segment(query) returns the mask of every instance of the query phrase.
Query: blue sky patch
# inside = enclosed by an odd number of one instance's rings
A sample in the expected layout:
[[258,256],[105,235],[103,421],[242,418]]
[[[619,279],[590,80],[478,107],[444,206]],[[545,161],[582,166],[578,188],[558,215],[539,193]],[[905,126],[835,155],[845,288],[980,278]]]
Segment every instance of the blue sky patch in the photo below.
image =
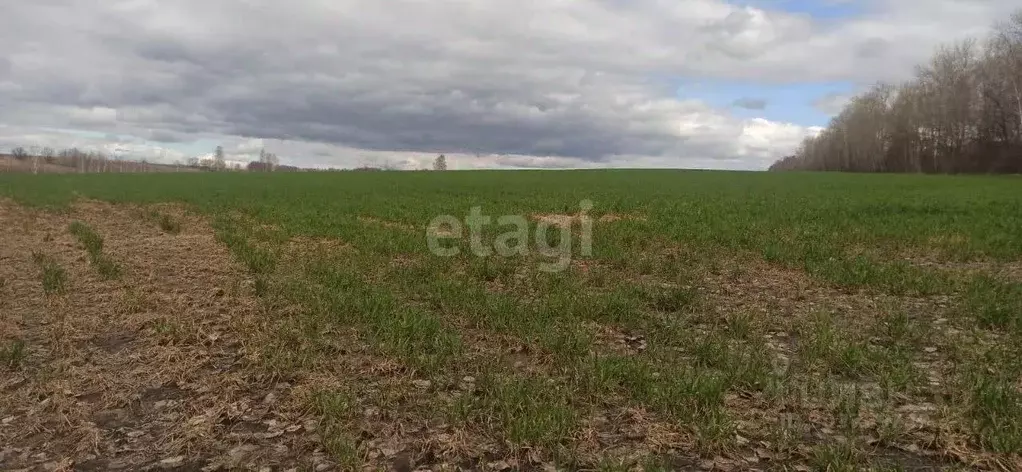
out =
[[740,6],[747,5],[766,10],[781,11],[806,14],[814,18],[822,20],[838,20],[859,15],[865,12],[866,6],[864,0],[740,0],[729,2]]
[[854,90],[854,85],[850,82],[822,82],[779,84],[759,83],[751,81],[721,80],[684,82],[677,88],[677,96],[681,99],[697,99],[716,107],[729,109],[733,115],[742,118],[764,118],[773,121],[787,122],[805,126],[825,126],[831,117],[813,106],[814,101],[831,94],[851,94]]

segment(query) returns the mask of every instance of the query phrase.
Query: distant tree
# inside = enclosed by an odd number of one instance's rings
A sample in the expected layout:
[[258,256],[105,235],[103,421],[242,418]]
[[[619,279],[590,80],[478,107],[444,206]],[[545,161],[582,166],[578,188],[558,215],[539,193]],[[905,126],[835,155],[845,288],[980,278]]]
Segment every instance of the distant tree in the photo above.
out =
[[269,153],[264,149],[260,150],[259,160],[260,166],[258,166],[258,170],[263,171],[272,171],[276,170],[279,164],[279,158],[273,153]]
[[214,153],[214,160],[213,164],[214,170],[221,171],[226,169],[226,164],[224,151],[222,146],[216,146]]
[[109,164],[109,157],[105,154],[101,152],[96,152],[95,155],[96,160],[95,165],[94,171],[103,172],[107,172]]
[[448,167],[447,166],[447,161],[445,155],[441,154],[433,161],[433,170],[438,171],[446,171]]
[[25,148],[21,147],[17,147],[11,150],[11,154],[16,160],[21,161],[27,160],[29,156],[28,152]]
[[58,155],[61,160],[61,164],[75,168],[77,168],[80,172],[84,172],[84,157],[85,153],[76,148],[69,148],[60,151]]
[[54,149],[50,147],[44,147],[41,152],[41,155],[46,163],[51,164],[54,162],[56,153]]

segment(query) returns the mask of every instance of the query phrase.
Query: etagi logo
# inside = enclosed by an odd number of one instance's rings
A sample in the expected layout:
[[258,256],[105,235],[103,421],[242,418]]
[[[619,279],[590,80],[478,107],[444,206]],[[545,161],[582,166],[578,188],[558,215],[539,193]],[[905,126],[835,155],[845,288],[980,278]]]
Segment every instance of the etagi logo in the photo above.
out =
[[[588,213],[593,207],[591,200],[582,200],[579,204],[579,212],[575,215],[554,215],[537,217],[535,231],[530,234],[529,219],[522,215],[504,215],[495,217],[483,214],[480,206],[473,206],[463,221],[452,215],[439,215],[431,220],[426,231],[427,245],[433,254],[443,257],[452,257],[461,253],[461,244],[441,244],[445,240],[463,240],[467,226],[470,252],[477,257],[488,257],[495,255],[505,257],[516,256],[526,256],[535,252],[543,257],[557,259],[552,262],[546,261],[539,263],[539,270],[546,272],[559,272],[568,268],[573,256],[573,247],[577,236],[578,255],[583,256],[592,256],[592,234],[593,222]],[[501,228],[508,227],[512,229],[501,233],[491,242],[483,242],[483,228],[494,223]],[[550,238],[552,232],[556,232],[558,238]],[[551,244],[550,239],[556,239],[556,244]],[[573,231],[577,227],[577,233]]]

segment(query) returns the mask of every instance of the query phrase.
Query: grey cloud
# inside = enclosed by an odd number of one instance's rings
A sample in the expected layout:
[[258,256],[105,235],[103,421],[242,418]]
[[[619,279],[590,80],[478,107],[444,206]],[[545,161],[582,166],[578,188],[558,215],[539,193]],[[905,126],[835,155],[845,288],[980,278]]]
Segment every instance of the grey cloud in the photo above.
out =
[[[139,58],[151,61],[169,63],[173,64],[178,63],[193,65],[200,65],[204,62],[201,57],[198,57],[182,43],[172,38],[150,38],[133,45],[133,51]],[[111,41],[116,41],[116,39],[111,39]]]
[[763,110],[766,108],[768,103],[766,99],[748,97],[744,97],[736,100],[732,103],[732,106],[752,110]]
[[[0,123],[82,129],[130,136],[170,145],[206,138],[237,146],[251,138],[277,141],[285,152],[316,163],[352,152],[384,155],[398,163],[443,151],[450,155],[524,156],[516,159],[483,159],[496,167],[539,159],[560,166],[581,162],[617,165],[625,155],[684,166],[686,162],[742,159],[758,169],[763,155],[785,153],[800,130],[785,130],[784,140],[756,136],[756,145],[738,146],[752,131],[746,122],[706,105],[678,100],[661,77],[756,77],[765,80],[875,80],[875,71],[907,71],[905,57],[861,53],[906,34],[873,17],[825,30],[804,16],[731,6],[720,0],[531,2],[496,0],[467,5],[454,1],[420,2],[408,0],[369,3],[355,0],[272,2],[185,0],[174,2],[95,2],[84,0],[13,2],[0,20],[0,57],[6,58],[6,82],[0,81]],[[912,54],[943,38],[944,30],[927,30],[934,19],[922,15],[917,37],[904,54]],[[748,98],[734,105],[761,110],[767,103]],[[977,12],[969,24],[985,21]],[[52,23],[67,24],[69,28],[48,28]],[[756,133],[778,132],[767,126]],[[873,67],[859,67],[866,58]]]
[[870,38],[854,46],[856,56],[865,59],[870,59],[879,57],[885,54],[892,46],[888,40],[881,38]]
[[129,136],[122,136],[115,134],[109,133],[104,136],[103,140],[107,142],[119,144],[138,142],[139,140],[138,138]]
[[172,131],[162,130],[151,130],[145,137],[147,140],[164,143],[173,143],[186,142],[190,140],[186,134],[173,132]]
[[845,106],[851,98],[851,96],[846,94],[834,92],[827,94],[812,101],[811,103],[813,107],[825,114],[832,115],[837,115]]

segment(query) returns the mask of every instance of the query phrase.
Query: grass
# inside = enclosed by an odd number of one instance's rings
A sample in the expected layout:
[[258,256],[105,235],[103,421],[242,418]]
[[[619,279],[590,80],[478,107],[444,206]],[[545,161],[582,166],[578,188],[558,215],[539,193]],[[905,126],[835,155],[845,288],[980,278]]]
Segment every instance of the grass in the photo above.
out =
[[19,339],[14,339],[0,343],[0,365],[12,369],[18,369],[22,364],[28,354],[26,341]]
[[973,420],[977,438],[987,448],[995,452],[1004,453],[1017,453],[1022,452],[1022,395],[1013,383],[998,379],[979,378],[973,388],[973,400],[968,414]]
[[485,393],[478,398],[462,397],[463,402],[455,406],[463,420],[480,422],[502,430],[507,441],[517,445],[537,445],[552,448],[563,442],[572,434],[579,420],[577,411],[571,407],[571,397],[569,392],[557,385],[552,385],[544,378],[509,376],[494,376],[483,379],[480,388]]
[[42,272],[41,277],[43,291],[47,295],[56,295],[64,293],[67,287],[68,279],[66,270],[52,257],[42,253],[33,253],[33,260],[40,268]]
[[[1022,376],[1022,281],[1010,277],[1022,260],[1022,197],[1017,178],[930,176],[623,171],[279,174],[40,176],[29,181],[0,176],[0,193],[28,205],[59,209],[77,196],[136,204],[183,202],[211,219],[217,238],[249,272],[265,310],[269,333],[254,352],[276,378],[301,379],[363,355],[394,367],[389,375],[363,371],[333,377],[336,384],[316,391],[307,405],[322,418],[324,447],[346,468],[359,468],[376,456],[359,432],[384,429],[361,415],[368,403],[401,417],[375,421],[444,427],[424,433],[462,438],[458,445],[432,444],[426,453],[456,461],[507,459],[527,469],[536,461],[575,470],[675,470],[723,457],[743,462],[757,448],[782,470],[892,470],[963,465],[1022,452],[1022,413],[1016,380]],[[595,213],[621,216],[594,222],[591,255],[575,254],[563,272],[543,272],[539,264],[553,259],[532,249],[510,256],[475,257],[469,239],[445,241],[461,250],[457,256],[441,257],[429,252],[424,228],[439,214],[464,218],[475,205],[491,216],[526,215],[533,237],[539,215],[575,215],[583,198],[594,201]],[[78,221],[70,227],[102,274],[103,238]],[[180,221],[155,210],[146,216],[169,235],[180,232]],[[149,326],[169,342],[182,342],[171,319],[158,319]],[[501,227],[485,226],[477,243],[501,241]],[[564,242],[556,230],[540,235],[544,246]],[[923,440],[918,431],[941,431]]]
[[354,413],[355,401],[348,393],[341,391],[328,391],[322,390],[314,393],[312,401],[315,408],[323,418],[322,425],[326,432],[327,438],[325,446],[335,459],[345,468],[351,468],[358,464],[360,454],[356,439],[347,432],[349,424]]
[[964,311],[971,314],[982,327],[1004,330],[1019,331],[1022,327],[1022,283],[1006,283],[989,276],[980,276],[973,279],[969,286],[965,302]]
[[830,472],[854,472],[862,470],[862,466],[859,452],[854,446],[847,444],[834,444],[816,447],[813,452],[813,465],[816,470],[822,470]]
[[82,245],[89,255],[90,262],[103,279],[107,280],[111,280],[119,278],[121,274],[121,270],[118,264],[103,253],[103,238],[93,228],[82,222],[75,221],[70,224],[69,229],[70,233],[74,235]]
[[150,217],[154,220],[160,229],[165,233],[175,235],[181,233],[181,222],[169,214],[156,211],[150,212]]

